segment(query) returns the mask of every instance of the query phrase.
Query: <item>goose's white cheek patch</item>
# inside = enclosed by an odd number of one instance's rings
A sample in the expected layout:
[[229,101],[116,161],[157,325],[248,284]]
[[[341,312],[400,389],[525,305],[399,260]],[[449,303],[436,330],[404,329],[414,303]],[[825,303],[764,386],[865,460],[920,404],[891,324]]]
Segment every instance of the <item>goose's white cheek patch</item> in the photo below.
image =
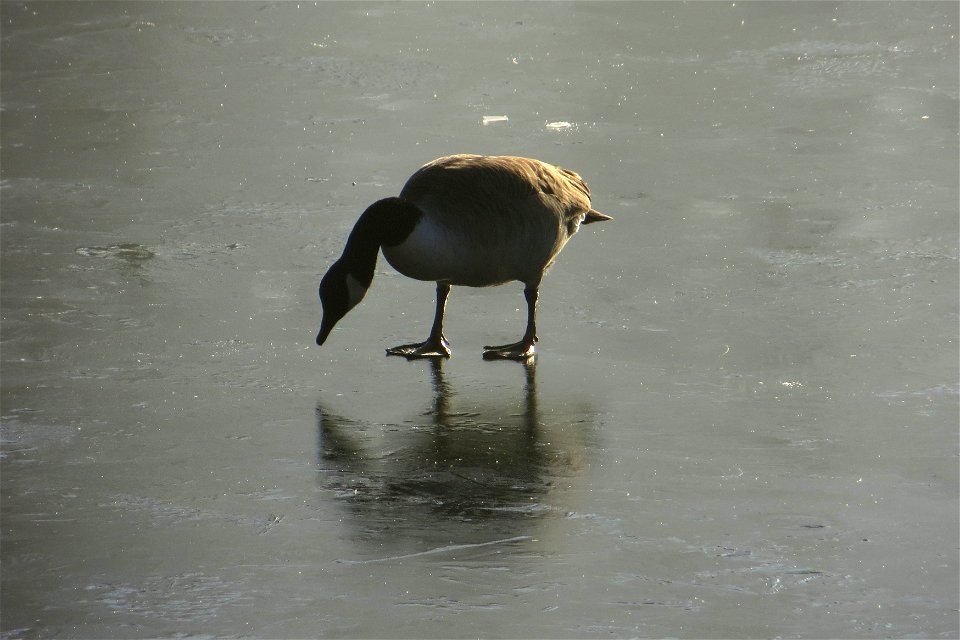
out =
[[350,274],[348,274],[346,280],[348,295],[348,305],[351,308],[358,304],[363,298],[368,288]]

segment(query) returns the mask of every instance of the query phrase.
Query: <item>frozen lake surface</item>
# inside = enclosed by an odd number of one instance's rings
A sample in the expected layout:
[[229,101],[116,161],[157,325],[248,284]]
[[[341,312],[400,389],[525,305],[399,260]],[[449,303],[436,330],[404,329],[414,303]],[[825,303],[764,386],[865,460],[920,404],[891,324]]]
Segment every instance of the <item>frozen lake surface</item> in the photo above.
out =
[[[958,637],[958,3],[569,3],[497,4],[227,3],[24,3],[2,2],[2,638],[265,637]],[[518,339],[526,319],[521,286],[452,290],[446,327],[455,355],[439,365],[385,357],[383,348],[427,336],[435,287],[399,276],[381,259],[371,292],[319,349],[317,284],[366,205],[397,192],[417,166],[453,152],[528,155],[578,171],[590,183],[596,207],[616,220],[586,227],[571,241],[541,287],[539,355],[533,365],[481,360],[482,345]]]

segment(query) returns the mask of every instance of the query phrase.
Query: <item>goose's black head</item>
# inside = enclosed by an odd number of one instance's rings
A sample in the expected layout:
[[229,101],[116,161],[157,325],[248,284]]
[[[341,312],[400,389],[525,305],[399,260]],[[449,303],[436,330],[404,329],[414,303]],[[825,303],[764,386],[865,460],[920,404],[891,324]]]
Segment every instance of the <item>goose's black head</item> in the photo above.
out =
[[322,302],[323,312],[321,327],[316,339],[317,345],[322,345],[338,321],[363,299],[370,283],[366,283],[352,274],[342,258],[332,265],[321,281],[319,289],[319,296]]

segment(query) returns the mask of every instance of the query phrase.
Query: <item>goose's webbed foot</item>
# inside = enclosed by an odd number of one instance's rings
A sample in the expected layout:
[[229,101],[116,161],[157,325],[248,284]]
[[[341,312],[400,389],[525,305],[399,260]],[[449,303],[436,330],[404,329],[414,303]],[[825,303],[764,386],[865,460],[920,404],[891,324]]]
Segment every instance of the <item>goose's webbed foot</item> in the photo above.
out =
[[512,360],[526,360],[535,356],[536,350],[535,346],[536,338],[531,339],[524,339],[515,343],[497,346],[484,346],[483,359],[486,360],[507,359]]
[[405,357],[409,360],[425,358],[449,358],[451,354],[449,343],[442,334],[437,337],[431,337],[421,343],[414,343],[401,345],[386,349],[386,354]]

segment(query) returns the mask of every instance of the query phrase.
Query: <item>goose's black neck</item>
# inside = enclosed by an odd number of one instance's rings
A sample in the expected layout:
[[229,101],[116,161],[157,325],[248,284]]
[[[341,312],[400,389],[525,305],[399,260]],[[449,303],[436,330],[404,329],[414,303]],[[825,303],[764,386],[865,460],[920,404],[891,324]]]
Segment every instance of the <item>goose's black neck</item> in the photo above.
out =
[[368,287],[372,279],[380,246],[393,246],[402,242],[409,236],[422,215],[420,209],[407,200],[397,197],[393,197],[380,200],[370,205],[359,218],[349,236],[341,259],[348,267],[351,274]]

